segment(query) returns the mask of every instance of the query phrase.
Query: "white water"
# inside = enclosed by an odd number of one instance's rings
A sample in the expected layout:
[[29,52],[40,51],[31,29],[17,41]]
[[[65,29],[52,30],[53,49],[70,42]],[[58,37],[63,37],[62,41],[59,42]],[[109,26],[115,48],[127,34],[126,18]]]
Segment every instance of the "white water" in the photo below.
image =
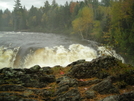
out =
[[46,47],[46,48],[39,49],[34,52],[33,53],[28,55],[26,58],[24,63],[26,67],[30,67],[34,65],[39,64],[41,66],[53,66],[58,65],[65,66],[72,62],[77,60],[84,59],[91,61],[91,60],[96,58],[97,56],[97,55],[96,51],[89,47],[84,46],[79,44],[74,44],[69,46],[69,49],[67,49],[62,46],[51,48]]
[[[97,47],[95,50],[92,46],[91,48],[91,42],[89,46],[87,42],[87,45],[83,45],[82,46],[83,42],[78,42],[75,40],[71,40],[66,37],[60,36],[60,39],[57,34],[56,37],[55,34],[46,34],[45,37],[42,33],[40,37],[39,34],[35,34],[36,36],[33,35],[28,33],[13,33],[9,32],[11,33],[1,34],[3,35],[3,42],[1,38],[0,39],[0,43],[5,42],[6,42],[6,45],[4,45],[1,47],[0,48],[0,68],[6,67],[21,68],[29,68],[35,65],[40,65],[41,67],[46,66],[50,66],[52,67],[56,65],[66,66],[72,62],[82,59],[85,59],[86,61],[90,61],[100,56],[107,55],[113,56],[123,61],[124,63],[124,59],[120,56],[113,50],[108,50],[110,49],[103,47],[105,46]],[[9,40],[9,42],[5,41],[4,42],[4,38]],[[10,38],[15,38],[17,35],[17,39],[15,40]],[[21,36],[25,37],[21,39],[20,35]],[[27,35],[31,35],[33,36],[29,36],[27,37]],[[37,39],[37,35],[39,38],[40,39]],[[46,38],[48,40],[43,40]],[[28,39],[28,37],[29,37],[31,38]],[[42,45],[46,44],[45,45],[45,46]],[[68,47],[65,46],[69,45],[68,46]],[[53,36],[55,37],[51,37],[52,36]],[[11,45],[13,44],[14,46]],[[5,34],[5,38],[4,36]],[[8,43],[8,47],[7,45]]]
[[[124,63],[124,59],[120,56],[113,50],[109,50],[104,47],[98,47],[98,50],[95,50],[92,48],[78,44],[73,44],[69,46],[69,49],[67,49],[62,46],[58,46],[51,48],[47,47],[38,49],[36,51],[32,51],[28,54],[25,56],[23,64],[20,60],[19,62],[19,58],[16,58],[16,55],[19,49],[20,48],[10,49],[6,49],[2,47],[0,49],[0,66],[1,68],[6,67],[26,68],[29,68],[35,65],[40,65],[41,67],[45,66],[49,66],[54,67],[52,66],[58,65],[65,66],[77,60],[84,59],[87,61],[91,61],[93,59],[97,58],[98,56],[105,55],[115,56],[117,58],[123,61]],[[19,66],[14,65],[16,64],[19,64]],[[97,51],[99,51],[99,54],[97,54]]]

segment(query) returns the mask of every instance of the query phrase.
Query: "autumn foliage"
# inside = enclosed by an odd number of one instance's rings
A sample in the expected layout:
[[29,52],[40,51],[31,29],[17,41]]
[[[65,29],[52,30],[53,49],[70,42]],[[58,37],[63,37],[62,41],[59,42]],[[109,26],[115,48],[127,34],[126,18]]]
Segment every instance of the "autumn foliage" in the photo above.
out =
[[[101,43],[112,46],[126,59],[126,62],[133,63],[134,63],[134,56],[133,58],[134,52],[134,4],[134,0],[101,0],[101,2],[98,0],[88,0],[73,2],[66,2],[65,5],[58,5],[55,0],[53,0],[53,2],[51,5],[47,0],[42,7],[38,8],[33,6],[28,10],[24,7],[21,6],[21,4],[20,0],[16,0],[14,9],[12,12],[7,9],[4,11],[0,10],[0,31],[4,30],[5,31],[28,31],[47,32],[56,33],[73,34],[77,37],[82,37],[80,38],[94,40]],[[16,5],[20,5],[18,9]]]

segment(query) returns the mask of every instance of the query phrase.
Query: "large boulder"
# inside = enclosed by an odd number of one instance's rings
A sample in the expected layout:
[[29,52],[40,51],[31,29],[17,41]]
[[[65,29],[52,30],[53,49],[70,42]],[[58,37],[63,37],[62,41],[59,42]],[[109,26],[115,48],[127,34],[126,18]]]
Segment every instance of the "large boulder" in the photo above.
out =
[[24,91],[25,89],[26,88],[20,85],[3,85],[1,86],[0,87],[0,91]]
[[56,81],[58,85],[58,86],[62,87],[60,86],[68,85],[70,87],[77,86],[78,85],[78,81],[75,79],[67,76],[63,76],[63,77],[57,79]]
[[76,63],[70,64],[71,67],[72,65],[72,67],[67,75],[77,78],[85,78],[98,77],[105,78],[110,75],[108,73],[104,73],[103,74],[102,69],[109,69],[109,68],[117,65],[117,59],[113,57],[107,56],[103,56],[105,57],[100,57],[91,61],[92,62],[85,62],[83,61],[78,64],[77,66]]
[[48,74],[52,74],[54,71],[50,68],[52,67],[43,67],[40,69],[40,73],[41,72]]
[[107,96],[109,97],[107,97],[102,100],[99,101],[134,101],[134,91],[132,91],[130,92],[119,95]]
[[80,91],[79,93],[78,89],[71,89],[71,90],[59,96],[52,101],[81,101]]
[[117,93],[118,94],[119,93],[118,89],[115,88],[112,83],[110,79],[104,79],[104,80],[97,84],[91,87],[90,90],[92,90],[96,91],[101,94],[110,94]]
[[88,99],[92,99],[96,97],[96,92],[93,90],[87,90],[85,93],[85,97]]
[[95,84],[96,84],[102,81],[103,80],[97,79],[93,79],[95,80],[82,81],[83,80],[78,81],[78,85],[81,86],[89,86]]
[[36,101],[38,100],[27,98],[22,98],[22,95],[20,95],[13,93],[0,93],[0,101]]

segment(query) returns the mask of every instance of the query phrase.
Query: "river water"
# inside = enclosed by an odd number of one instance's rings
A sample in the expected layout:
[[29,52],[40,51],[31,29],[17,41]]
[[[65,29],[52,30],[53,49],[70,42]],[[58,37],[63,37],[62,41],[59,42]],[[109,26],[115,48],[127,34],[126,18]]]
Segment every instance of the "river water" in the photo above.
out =
[[110,50],[106,48],[103,46],[98,46],[98,43],[90,40],[82,40],[75,37],[71,35],[69,36],[64,35],[60,34],[47,33],[27,32],[2,32],[4,31],[0,32],[0,68],[6,67],[21,68],[29,68],[35,65],[40,65],[41,67],[45,66],[49,66],[54,67],[52,66],[58,65],[65,66],[72,62],[82,59],[89,61],[98,57],[105,54],[106,55],[112,55],[116,57],[124,62],[123,58],[119,55],[113,50]]

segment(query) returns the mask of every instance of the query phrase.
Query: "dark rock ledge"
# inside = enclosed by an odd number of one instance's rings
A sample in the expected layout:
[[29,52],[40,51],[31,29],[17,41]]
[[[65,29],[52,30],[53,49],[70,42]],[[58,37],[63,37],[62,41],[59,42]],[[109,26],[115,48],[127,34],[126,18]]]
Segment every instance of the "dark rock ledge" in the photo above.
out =
[[[0,101],[90,101],[92,98],[92,101],[134,101],[134,69],[131,65],[123,64],[120,61],[113,57],[106,56],[104,57],[100,57],[90,62],[89,62],[82,60],[77,61],[70,64],[66,67],[64,68],[59,66],[51,68],[49,67],[41,67],[37,65],[28,69],[20,69],[6,68],[0,69]],[[62,74],[59,73],[62,71]]]

